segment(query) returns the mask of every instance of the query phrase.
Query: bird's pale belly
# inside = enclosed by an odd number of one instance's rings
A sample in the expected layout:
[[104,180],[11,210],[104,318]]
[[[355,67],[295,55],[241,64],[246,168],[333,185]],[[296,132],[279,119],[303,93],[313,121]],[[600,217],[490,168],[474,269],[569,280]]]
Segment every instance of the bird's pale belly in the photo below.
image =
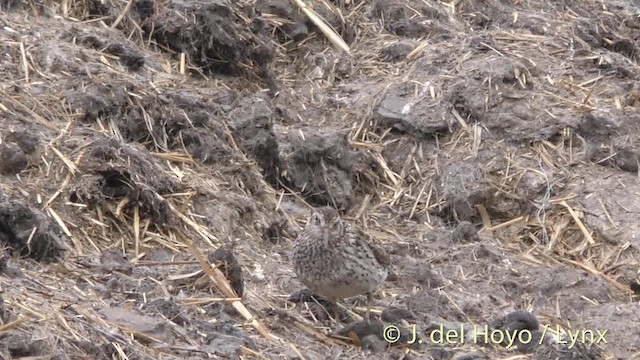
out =
[[314,277],[313,279],[300,279],[310,290],[316,294],[329,298],[340,299],[361,295],[374,290],[386,279],[386,271],[379,271],[363,275],[363,274],[339,277],[329,276],[325,278]]
[[342,284],[330,286],[323,286],[319,284],[315,284],[314,288],[309,287],[315,293],[329,298],[340,299],[348,298],[366,293],[374,289],[374,286],[363,286],[366,284]]

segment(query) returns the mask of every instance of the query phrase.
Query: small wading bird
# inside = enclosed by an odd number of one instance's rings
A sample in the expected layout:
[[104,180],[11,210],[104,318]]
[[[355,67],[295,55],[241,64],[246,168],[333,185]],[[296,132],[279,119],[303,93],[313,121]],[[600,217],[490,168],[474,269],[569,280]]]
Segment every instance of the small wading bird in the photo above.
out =
[[330,207],[324,207],[314,210],[302,232],[297,238],[293,247],[292,256],[294,270],[299,280],[314,293],[328,299],[334,307],[334,319],[339,322],[337,300],[364,294],[367,294],[367,309],[365,318],[369,322],[372,294],[385,280],[388,274],[389,258],[383,252],[368,241],[366,235],[361,231],[352,227],[349,223],[342,220],[336,210]]

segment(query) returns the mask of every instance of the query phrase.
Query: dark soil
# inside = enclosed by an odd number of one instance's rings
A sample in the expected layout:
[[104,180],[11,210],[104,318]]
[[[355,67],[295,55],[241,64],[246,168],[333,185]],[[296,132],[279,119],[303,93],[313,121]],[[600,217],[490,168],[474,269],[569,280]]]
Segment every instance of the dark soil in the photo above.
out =
[[[0,358],[111,359],[293,358],[428,359],[640,359],[640,237],[640,128],[639,3],[635,1],[443,1],[427,0],[307,2],[350,46],[349,55],[335,47],[293,1],[271,0],[253,2],[137,0],[130,2],[76,0],[57,2],[0,1],[0,300]],[[339,305],[340,325],[331,320],[332,304],[302,288],[287,256],[312,206],[334,206],[347,219],[361,227],[389,254],[393,271],[375,297],[371,322],[364,321],[366,297],[347,298]],[[275,339],[263,336],[202,268],[186,237],[224,277],[249,312]],[[518,341],[476,341],[484,331],[521,335]],[[434,340],[441,333],[459,334],[449,344]],[[389,326],[398,331],[396,342],[384,337]]]

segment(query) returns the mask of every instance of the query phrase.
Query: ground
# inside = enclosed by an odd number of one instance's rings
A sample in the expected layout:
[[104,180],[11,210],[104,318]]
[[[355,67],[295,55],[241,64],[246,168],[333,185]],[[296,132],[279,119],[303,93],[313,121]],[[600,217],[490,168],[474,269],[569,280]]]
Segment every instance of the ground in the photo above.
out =
[[[639,248],[640,184],[638,172],[640,131],[639,9],[637,1],[399,0],[390,1],[260,0],[254,2],[117,0],[5,1],[0,1],[0,242],[0,358],[73,359],[330,358],[379,359],[628,359],[640,356]],[[295,278],[289,257],[292,244],[314,206],[332,205],[390,255],[393,267],[389,278],[376,294],[371,323],[357,321],[364,313],[364,296],[343,300],[340,325],[329,321],[322,300],[311,296]],[[485,330],[519,335],[521,341],[474,343]],[[465,337],[438,344],[438,333],[466,329]],[[398,329],[403,338],[391,345],[383,339],[383,329]],[[422,343],[408,344],[412,328]]]

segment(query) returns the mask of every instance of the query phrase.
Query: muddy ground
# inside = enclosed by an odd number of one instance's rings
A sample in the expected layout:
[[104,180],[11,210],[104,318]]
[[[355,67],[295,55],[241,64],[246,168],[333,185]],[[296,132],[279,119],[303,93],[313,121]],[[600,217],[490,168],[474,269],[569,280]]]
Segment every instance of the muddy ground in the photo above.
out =
[[[0,260],[0,359],[63,359],[348,358],[397,359],[640,359],[639,247],[640,215],[639,149],[640,133],[639,1],[358,1],[306,1],[349,45],[349,54],[334,45],[293,1],[273,0],[228,3],[224,1],[78,0],[55,2],[4,0],[0,4],[0,240],[3,245]],[[368,325],[357,321],[364,313],[364,297],[344,300],[340,326],[328,321],[322,300],[308,295],[293,274],[288,254],[312,207],[329,204],[364,229],[391,257],[394,270],[375,297],[374,320]],[[509,346],[500,343],[474,344],[469,333],[474,327],[534,336]],[[454,337],[449,344],[433,343],[440,329],[467,329],[466,342]],[[403,337],[393,345],[384,341],[382,328],[396,325]],[[206,276],[199,252],[221,272]],[[412,326],[422,343],[407,344]],[[583,334],[573,346],[566,344],[574,333]],[[236,294],[223,289],[227,280]]]

